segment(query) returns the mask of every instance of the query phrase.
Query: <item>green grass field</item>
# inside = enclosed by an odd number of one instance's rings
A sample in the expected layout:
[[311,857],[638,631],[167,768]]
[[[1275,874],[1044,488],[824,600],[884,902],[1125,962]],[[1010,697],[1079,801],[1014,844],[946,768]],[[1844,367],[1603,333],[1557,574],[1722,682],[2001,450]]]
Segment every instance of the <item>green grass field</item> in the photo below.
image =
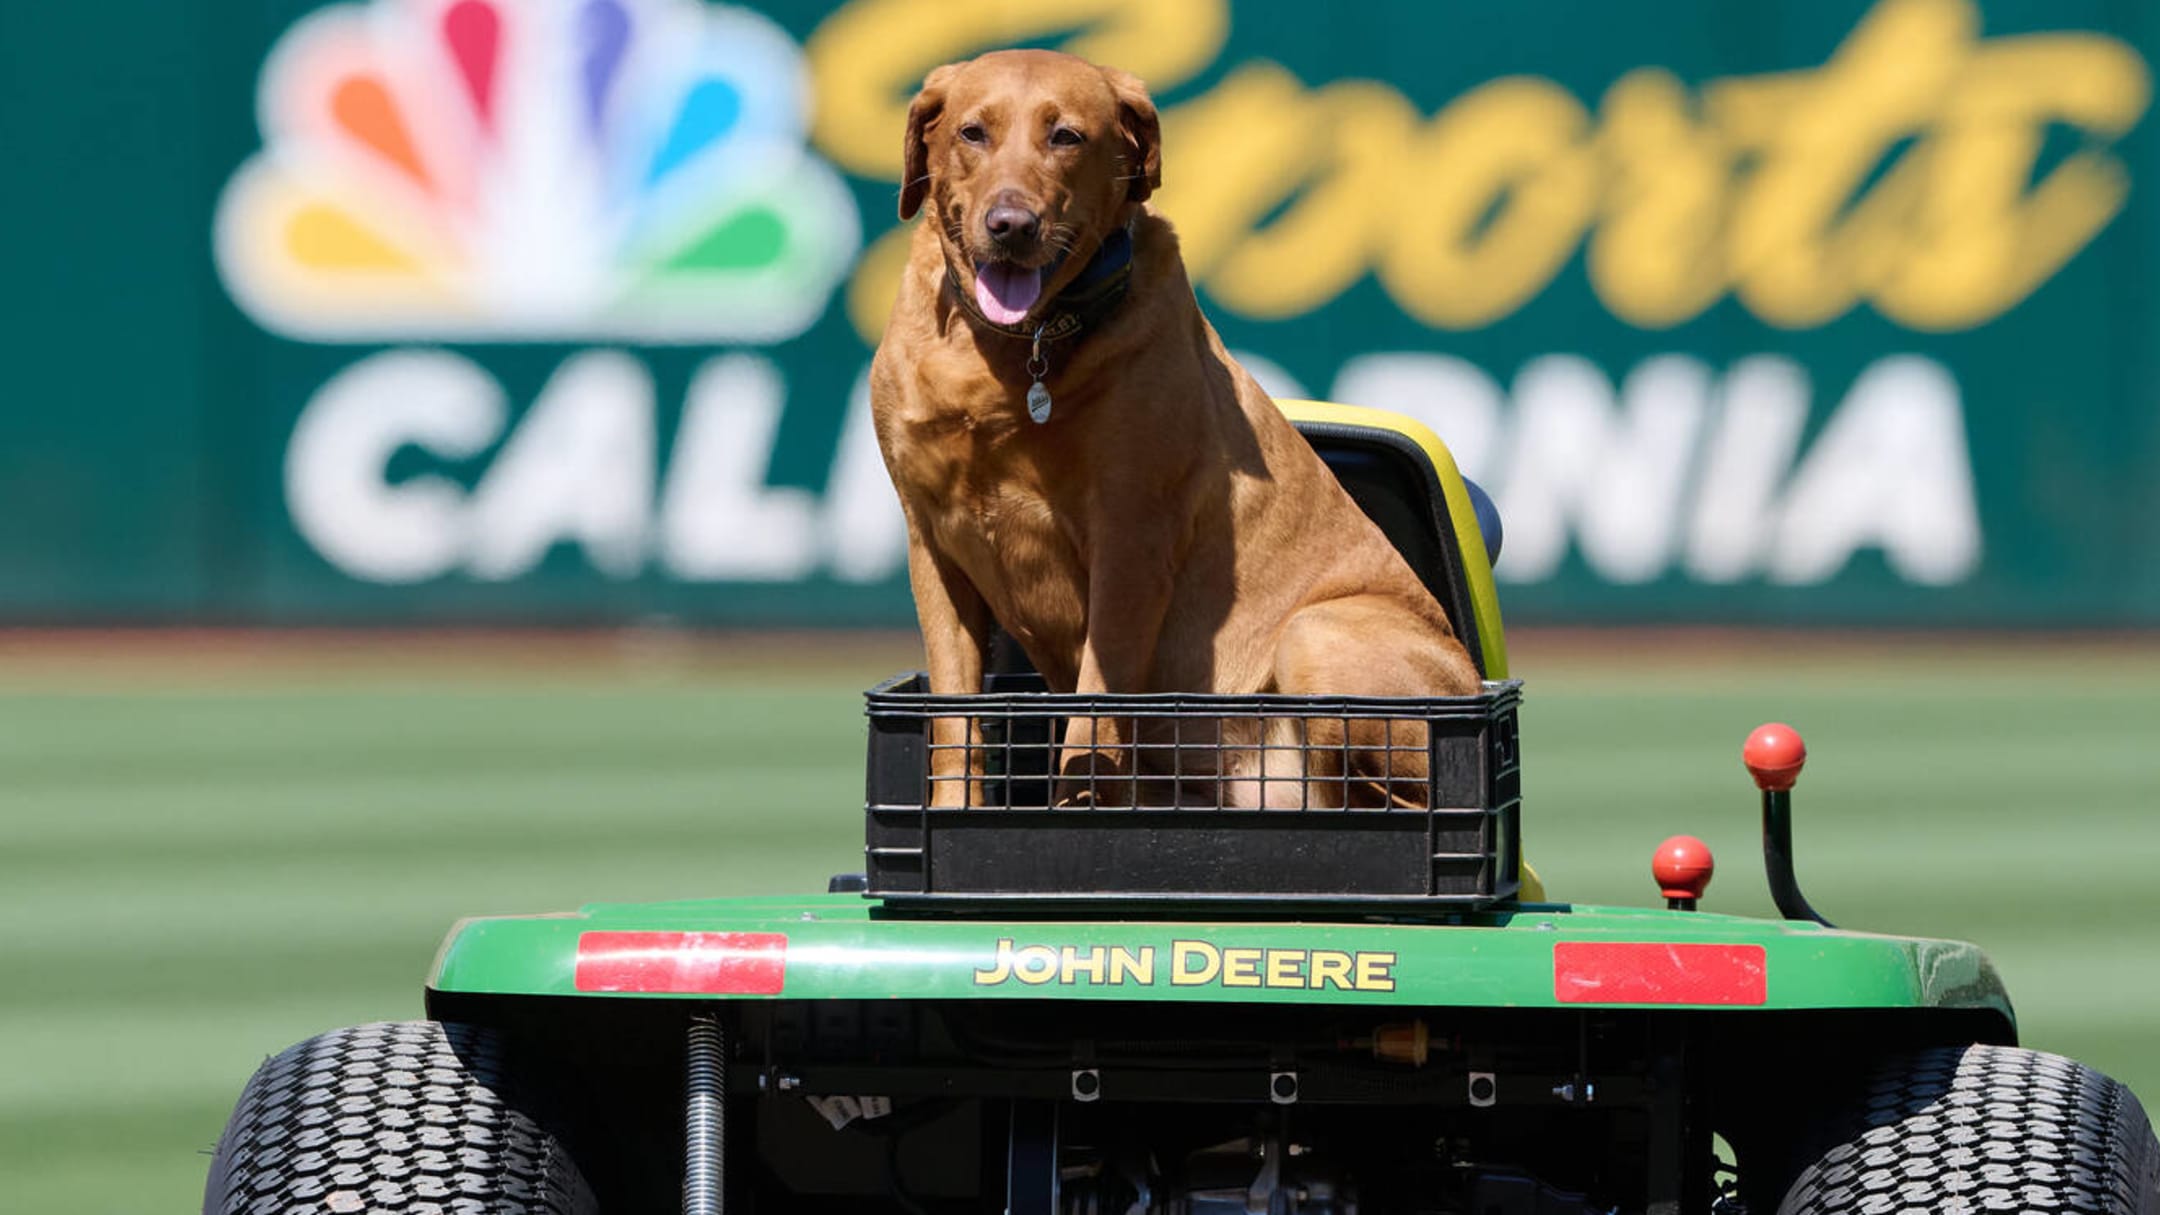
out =
[[[418,653],[380,642],[326,663],[300,657],[133,661],[79,646],[58,656],[0,652],[0,1171],[0,1211],[110,1213],[191,1210],[228,1104],[260,1058],[312,1032],[353,1022],[420,1015],[420,981],[441,933],[459,915],[566,908],[579,902],[810,889],[859,862],[860,688],[906,658],[905,650],[794,643],[782,652],[531,655]],[[1992,951],[2020,1007],[2027,1044],[2070,1053],[2160,1096],[2160,881],[2160,665],[2151,646],[1940,649],[1905,657],[1900,646],[1638,644],[1626,639],[1517,639],[1517,673],[1527,678],[1525,836],[1556,898],[1650,904],[1649,852],[1669,832],[1701,834],[1722,860],[1708,910],[1767,914],[1756,836],[1756,802],[1736,752],[1749,726],[1780,717],[1803,729],[1814,757],[1797,795],[1799,867],[1812,900],[1843,927],[1970,938]]]

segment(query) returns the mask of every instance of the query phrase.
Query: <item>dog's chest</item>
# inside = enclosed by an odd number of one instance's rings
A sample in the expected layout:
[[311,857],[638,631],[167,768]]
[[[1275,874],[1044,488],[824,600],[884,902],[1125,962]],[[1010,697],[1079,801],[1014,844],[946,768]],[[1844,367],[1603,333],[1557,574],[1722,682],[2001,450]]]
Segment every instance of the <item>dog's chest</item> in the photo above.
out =
[[942,491],[926,495],[924,515],[935,530],[938,546],[961,557],[980,581],[987,577],[1000,581],[1035,581],[1075,562],[1066,519],[1033,463],[1004,454],[1003,458],[976,458],[939,479]]
[[896,416],[899,442],[893,446],[893,472],[904,491],[939,502],[967,494],[970,486],[988,478],[1010,476],[1017,460],[1017,423],[990,404],[912,402]]
[[986,595],[1022,616],[1033,614],[1024,605],[1042,594],[1068,600],[1085,581],[1075,540],[1077,503],[1061,503],[1059,483],[1041,432],[1022,430],[1033,423],[984,417],[962,410],[912,412],[903,419],[908,440],[899,446],[895,472],[919,522],[929,529],[932,546],[954,557]]
[[1000,401],[944,405],[917,402],[898,415],[902,441],[893,446],[893,470],[902,491],[927,513],[950,526],[964,523],[975,530],[1018,536],[1054,526],[1051,456],[1040,429]]

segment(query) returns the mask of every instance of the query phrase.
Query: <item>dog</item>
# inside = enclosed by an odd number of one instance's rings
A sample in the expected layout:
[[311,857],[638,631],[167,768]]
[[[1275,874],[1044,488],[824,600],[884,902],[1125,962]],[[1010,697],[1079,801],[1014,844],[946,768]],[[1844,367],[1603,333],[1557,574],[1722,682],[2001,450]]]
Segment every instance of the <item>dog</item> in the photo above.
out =
[[[1231,358],[1198,307],[1171,224],[1147,205],[1163,178],[1158,111],[1138,77],[1058,52],[1016,49],[934,69],[907,111],[900,218],[925,210],[869,379],[876,433],[907,521],[909,572],[934,694],[981,692],[993,624],[1003,625],[1054,691],[1416,696],[1476,694],[1481,677],[1441,606],[1252,377]],[[1424,729],[1408,721],[1346,721],[1336,717],[1247,723],[1218,772],[1194,772],[1223,803],[1244,806],[1424,804]],[[1060,804],[1103,799],[1105,784],[1134,788],[1136,736],[1159,738],[1167,722],[1074,717],[1058,754]],[[956,718],[932,723],[932,804],[982,804],[977,723]]]

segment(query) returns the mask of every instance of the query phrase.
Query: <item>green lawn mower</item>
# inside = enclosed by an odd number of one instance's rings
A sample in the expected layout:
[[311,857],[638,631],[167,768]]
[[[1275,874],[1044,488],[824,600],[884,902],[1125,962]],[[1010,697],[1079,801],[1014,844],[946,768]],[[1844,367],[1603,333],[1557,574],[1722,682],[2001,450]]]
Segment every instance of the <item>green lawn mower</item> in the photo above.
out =
[[[1758,729],[1743,754],[1759,788],[1774,922],[1696,911],[1711,865],[1700,842],[1675,836],[1654,857],[1662,908],[1591,907],[1549,900],[1521,856],[1518,703],[1489,570],[1498,523],[1429,431],[1389,414],[1306,402],[1284,409],[1456,619],[1488,682],[1479,697],[1423,699],[1051,694],[1007,644],[983,695],[943,696],[904,676],[869,693],[864,862],[818,896],[707,899],[462,921],[443,944],[425,991],[428,1020],[337,1029],[276,1055],[249,1080],[214,1154],[203,1210],[214,1215],[338,1212],[1142,1215],[1737,1215],[1983,1211],[2160,1213],[2160,1146],[2130,1091],[2071,1060],[2019,1047],[2010,999],[1985,955],[1972,944],[1839,931],[1808,905],[1793,875],[1789,797],[1805,752],[1790,728]],[[1377,809],[1319,797],[1299,808],[1239,809],[1203,795],[1228,723],[1346,718],[1398,721],[1428,754],[1429,788]],[[1074,719],[1115,719],[1157,753],[1133,757],[1131,786],[1073,802],[1054,795],[1055,743]],[[970,804],[946,808],[930,789],[932,720],[970,718]]]

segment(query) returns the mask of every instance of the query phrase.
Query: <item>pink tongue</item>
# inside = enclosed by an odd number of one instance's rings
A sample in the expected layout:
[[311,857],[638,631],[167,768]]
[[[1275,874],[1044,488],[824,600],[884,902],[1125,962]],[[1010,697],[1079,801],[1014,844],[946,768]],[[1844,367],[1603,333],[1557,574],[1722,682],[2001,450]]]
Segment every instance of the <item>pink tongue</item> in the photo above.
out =
[[1023,320],[1040,295],[1042,284],[1041,270],[1037,268],[1023,268],[1007,263],[985,263],[978,266],[974,287],[977,304],[985,317],[997,324],[1016,324]]

